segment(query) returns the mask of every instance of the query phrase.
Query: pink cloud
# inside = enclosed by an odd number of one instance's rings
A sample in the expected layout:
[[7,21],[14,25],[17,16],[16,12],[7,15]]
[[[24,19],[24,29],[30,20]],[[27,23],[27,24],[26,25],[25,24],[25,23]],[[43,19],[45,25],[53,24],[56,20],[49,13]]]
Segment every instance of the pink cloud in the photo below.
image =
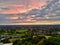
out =
[[46,2],[44,1],[35,0],[31,0],[27,5],[23,4],[8,4],[4,7],[11,8],[8,10],[4,10],[1,12],[0,13],[1,14],[15,14],[22,13],[26,13],[30,10],[29,9],[33,8],[34,10],[34,8],[39,9],[41,9],[42,6],[46,5]]
[[41,9],[41,7],[47,4],[46,1],[46,0],[41,1],[43,0],[33,0],[29,3],[29,7],[32,8]]

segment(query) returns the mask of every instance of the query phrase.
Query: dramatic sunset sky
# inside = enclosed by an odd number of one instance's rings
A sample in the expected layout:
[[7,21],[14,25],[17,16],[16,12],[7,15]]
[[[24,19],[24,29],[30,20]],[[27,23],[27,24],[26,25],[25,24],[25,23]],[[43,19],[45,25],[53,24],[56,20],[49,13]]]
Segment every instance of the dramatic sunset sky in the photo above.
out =
[[0,25],[39,25],[52,24],[60,24],[60,0],[0,0]]

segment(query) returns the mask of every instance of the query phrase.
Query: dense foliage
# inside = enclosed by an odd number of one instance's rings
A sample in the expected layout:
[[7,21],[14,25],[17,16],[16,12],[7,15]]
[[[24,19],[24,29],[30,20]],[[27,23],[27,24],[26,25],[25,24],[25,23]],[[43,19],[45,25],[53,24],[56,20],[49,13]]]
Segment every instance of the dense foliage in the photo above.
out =
[[[0,30],[1,31],[0,34],[7,35],[8,35],[8,38],[6,35],[6,39],[5,37],[1,39],[0,38],[0,42],[7,43],[13,43],[13,45],[60,45],[60,36],[58,35],[54,35],[56,36],[51,35],[47,36],[48,35],[42,35],[35,33],[37,31],[31,32],[26,29],[20,29],[22,30],[17,30],[7,31],[3,31],[3,32]],[[10,35],[11,37],[9,37]],[[11,35],[12,35],[13,36],[11,36]],[[16,36],[17,36],[17,37],[16,38]]]

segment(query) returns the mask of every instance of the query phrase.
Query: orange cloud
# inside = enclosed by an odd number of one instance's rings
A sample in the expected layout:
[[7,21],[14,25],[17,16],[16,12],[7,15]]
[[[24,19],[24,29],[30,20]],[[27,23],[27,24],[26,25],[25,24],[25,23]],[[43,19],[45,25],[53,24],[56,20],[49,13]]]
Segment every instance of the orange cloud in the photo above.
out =
[[0,25],[49,25],[60,24],[60,21],[43,21],[37,22],[39,21],[33,22],[22,22],[16,21],[18,22],[14,21],[16,22],[8,22]]
[[8,17],[5,19],[10,19],[14,20],[18,19],[18,16],[13,16],[15,17]]
[[18,23],[15,24],[19,25],[49,25],[60,24],[60,21],[54,21],[56,22],[52,21],[38,21],[36,22],[28,22]]

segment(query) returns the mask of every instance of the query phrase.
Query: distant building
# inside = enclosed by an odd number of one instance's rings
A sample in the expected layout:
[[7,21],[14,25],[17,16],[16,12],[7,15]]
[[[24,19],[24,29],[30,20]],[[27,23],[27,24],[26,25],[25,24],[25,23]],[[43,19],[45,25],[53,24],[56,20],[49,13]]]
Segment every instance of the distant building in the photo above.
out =
[[5,43],[7,44],[2,44],[5,45],[13,45],[13,43]]
[[13,45],[13,43],[4,43],[6,44],[0,43],[0,45]]

